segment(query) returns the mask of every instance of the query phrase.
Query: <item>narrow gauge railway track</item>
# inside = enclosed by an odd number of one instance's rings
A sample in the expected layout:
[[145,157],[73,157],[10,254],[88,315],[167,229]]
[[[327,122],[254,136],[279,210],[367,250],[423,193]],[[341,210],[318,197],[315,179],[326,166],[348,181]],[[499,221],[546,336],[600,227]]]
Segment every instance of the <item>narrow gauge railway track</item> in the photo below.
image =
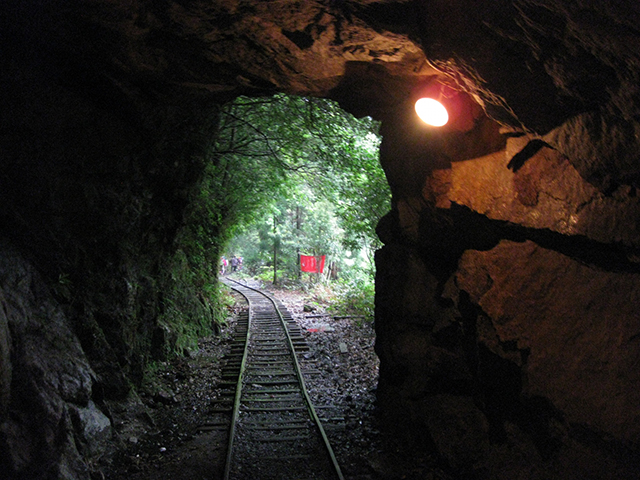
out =
[[227,278],[225,283],[246,298],[250,310],[239,320],[232,348],[222,372],[224,390],[218,401],[220,406],[212,411],[229,415],[229,430],[224,480],[309,479],[331,480],[344,478],[318,416],[310,400],[296,356],[296,350],[303,350],[307,348],[298,326],[280,303],[261,291]]

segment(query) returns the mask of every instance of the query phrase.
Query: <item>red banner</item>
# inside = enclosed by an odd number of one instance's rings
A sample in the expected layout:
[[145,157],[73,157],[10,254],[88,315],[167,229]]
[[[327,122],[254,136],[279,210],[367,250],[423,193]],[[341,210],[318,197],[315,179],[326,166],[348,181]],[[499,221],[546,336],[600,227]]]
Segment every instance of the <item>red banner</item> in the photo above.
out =
[[301,271],[304,272],[322,273],[324,268],[325,260],[325,255],[319,256],[314,256],[300,255],[300,259]]

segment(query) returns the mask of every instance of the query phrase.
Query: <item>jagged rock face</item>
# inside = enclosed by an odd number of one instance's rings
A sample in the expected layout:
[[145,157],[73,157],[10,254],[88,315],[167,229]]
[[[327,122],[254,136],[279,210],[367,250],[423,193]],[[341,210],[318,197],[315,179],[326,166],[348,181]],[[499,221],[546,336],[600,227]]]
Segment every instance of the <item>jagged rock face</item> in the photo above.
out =
[[497,118],[515,126],[544,134],[558,127],[558,131],[550,135],[553,144],[568,156],[585,178],[601,185],[625,183],[636,178],[638,174],[635,133],[637,129],[638,83],[638,41],[636,27],[640,14],[637,5],[630,1],[616,3],[583,1],[568,2],[542,1],[493,2],[482,10],[471,8],[468,2],[435,1],[425,8],[427,17],[423,34],[426,56],[443,68],[467,74],[486,107]]
[[[521,395],[546,398],[573,423],[587,425],[636,443],[640,437],[637,406],[640,402],[640,391],[628,391],[628,386],[640,383],[640,373],[633,367],[640,359],[640,355],[636,349],[637,313],[640,275],[586,265],[559,252],[543,248],[530,241],[519,243],[505,240],[488,252],[468,251],[462,256],[454,280],[459,289],[468,292],[470,301],[481,308],[483,313],[478,319],[478,342],[489,350],[521,367],[527,365]],[[503,348],[513,344],[513,350],[508,352]]]
[[[228,100],[239,94],[267,94],[283,91],[294,94],[326,96],[330,91],[355,108],[363,110],[395,101],[406,93],[405,80],[435,73],[426,63],[422,49],[403,32],[382,31],[368,24],[358,13],[368,11],[367,2],[318,1],[290,2],[251,2],[230,0],[211,2],[92,2],[79,12],[69,12],[87,35],[109,39],[95,41],[85,46],[72,45],[90,62],[100,61],[100,70],[110,69],[120,88],[137,100],[151,92],[159,99],[181,96],[214,98]],[[389,79],[384,86],[379,84],[382,76]]]
[[0,374],[3,395],[0,407],[3,419],[0,429],[3,454],[3,473],[11,478],[68,478],[68,474],[89,473],[86,463],[99,458],[112,435],[111,422],[96,406],[91,398],[91,389],[95,376],[77,338],[72,332],[70,322],[49,292],[47,287],[34,269],[17,251],[3,242],[0,260],[0,343],[3,347]]
[[[214,135],[216,107],[240,94],[263,95],[279,92],[332,97],[353,113],[382,119],[381,160],[393,192],[393,210],[378,227],[385,246],[377,255],[376,348],[381,360],[380,403],[412,440],[422,440],[453,468],[484,478],[633,478],[640,441],[638,382],[640,316],[636,313],[640,268],[638,215],[640,76],[640,9],[636,1],[538,0],[475,2],[469,0],[397,1],[107,1],[47,2],[10,0],[3,2],[1,19],[0,112],[0,233],[19,246],[31,263],[14,270],[37,269],[56,286],[53,297],[66,307],[63,314],[50,296],[36,294],[22,284],[2,286],[3,303],[10,294],[35,308],[38,303],[64,332],[73,354],[50,351],[51,358],[36,357],[25,348],[36,329],[17,328],[37,318],[25,309],[0,308],[0,436],[10,455],[0,465],[21,476],[48,474],[28,471],[30,459],[46,456],[48,472],[64,470],[68,478],[86,478],[93,450],[86,443],[109,434],[108,424],[92,402],[126,396],[129,381],[139,379],[161,308],[161,273],[184,208],[203,168],[199,155],[208,135]],[[459,90],[462,108],[454,125],[436,131],[419,123],[412,106],[417,96],[439,80]],[[20,395],[35,389],[45,409],[44,425],[66,425],[63,436],[33,429]],[[23,372],[30,369],[46,379],[72,371],[87,381],[36,384]],[[4,259],[21,257],[3,242]],[[20,450],[23,444],[38,444],[38,450]]]
[[[640,318],[635,310],[640,267],[638,260],[637,140],[636,87],[625,85],[637,76],[638,52],[624,45],[635,36],[624,25],[639,12],[633,8],[613,12],[601,5],[556,5],[550,2],[496,2],[480,13],[464,2],[433,2],[432,30],[423,34],[426,56],[438,67],[461,79],[501,127],[488,128],[492,119],[476,118],[474,128],[464,132],[443,128],[439,133],[409,121],[410,104],[397,109],[394,123],[386,124],[381,157],[394,193],[394,211],[380,223],[379,232],[386,245],[377,255],[376,323],[381,370],[379,398],[389,411],[403,411],[392,419],[440,453],[452,466],[496,479],[529,470],[528,478],[634,478],[640,428],[636,369],[640,356],[637,334]],[[607,454],[605,449],[627,451],[627,457]]]

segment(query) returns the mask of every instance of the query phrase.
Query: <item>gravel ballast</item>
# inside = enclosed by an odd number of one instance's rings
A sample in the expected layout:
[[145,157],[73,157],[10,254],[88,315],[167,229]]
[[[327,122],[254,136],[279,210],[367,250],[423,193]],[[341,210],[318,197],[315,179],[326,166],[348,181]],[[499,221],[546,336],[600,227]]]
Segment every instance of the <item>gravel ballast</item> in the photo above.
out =
[[[334,318],[318,306],[311,312],[305,311],[306,297],[295,291],[271,289],[270,293],[284,304],[298,323],[309,346],[309,351],[297,354],[302,369],[314,372],[305,376],[305,382],[319,416],[325,419],[324,426],[346,480],[404,479],[451,479],[442,471],[434,467],[431,457],[425,452],[410,452],[381,430],[375,406],[375,396],[378,374],[378,360],[374,350],[375,336],[373,323],[361,317]],[[120,448],[109,463],[105,477],[117,480],[192,480],[221,478],[226,447],[226,431],[218,429],[202,429],[203,425],[211,421],[220,375],[220,361],[229,350],[230,340],[235,327],[235,315],[231,312],[228,322],[219,335],[200,339],[198,350],[183,358],[161,363],[140,393],[140,401],[113,407],[112,415],[116,422]],[[244,306],[239,300],[235,313]]]

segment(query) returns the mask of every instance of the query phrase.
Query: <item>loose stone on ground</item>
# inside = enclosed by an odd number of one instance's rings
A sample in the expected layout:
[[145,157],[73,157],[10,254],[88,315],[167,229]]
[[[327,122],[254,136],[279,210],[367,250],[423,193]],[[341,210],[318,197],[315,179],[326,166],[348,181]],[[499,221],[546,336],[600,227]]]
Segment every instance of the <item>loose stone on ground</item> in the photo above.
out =
[[[304,379],[320,418],[326,418],[323,423],[346,480],[367,480],[429,478],[447,480],[447,475],[433,468],[430,458],[423,453],[408,452],[381,431],[375,409],[375,393],[378,375],[378,360],[374,350],[375,335],[372,323],[356,318],[333,318],[304,311],[304,297],[297,292],[274,290],[269,292],[281,301],[299,324],[310,350],[298,355],[302,370],[310,372]],[[236,321],[232,317],[219,336],[201,339],[198,350],[188,357],[161,364],[153,380],[140,395],[152,418],[152,422],[140,422],[133,417],[117,426],[122,439],[121,447],[106,478],[116,480],[187,480],[220,478],[226,447],[226,433],[224,428],[199,428],[206,423],[216,405],[215,386],[220,380],[220,360],[228,350]]]

